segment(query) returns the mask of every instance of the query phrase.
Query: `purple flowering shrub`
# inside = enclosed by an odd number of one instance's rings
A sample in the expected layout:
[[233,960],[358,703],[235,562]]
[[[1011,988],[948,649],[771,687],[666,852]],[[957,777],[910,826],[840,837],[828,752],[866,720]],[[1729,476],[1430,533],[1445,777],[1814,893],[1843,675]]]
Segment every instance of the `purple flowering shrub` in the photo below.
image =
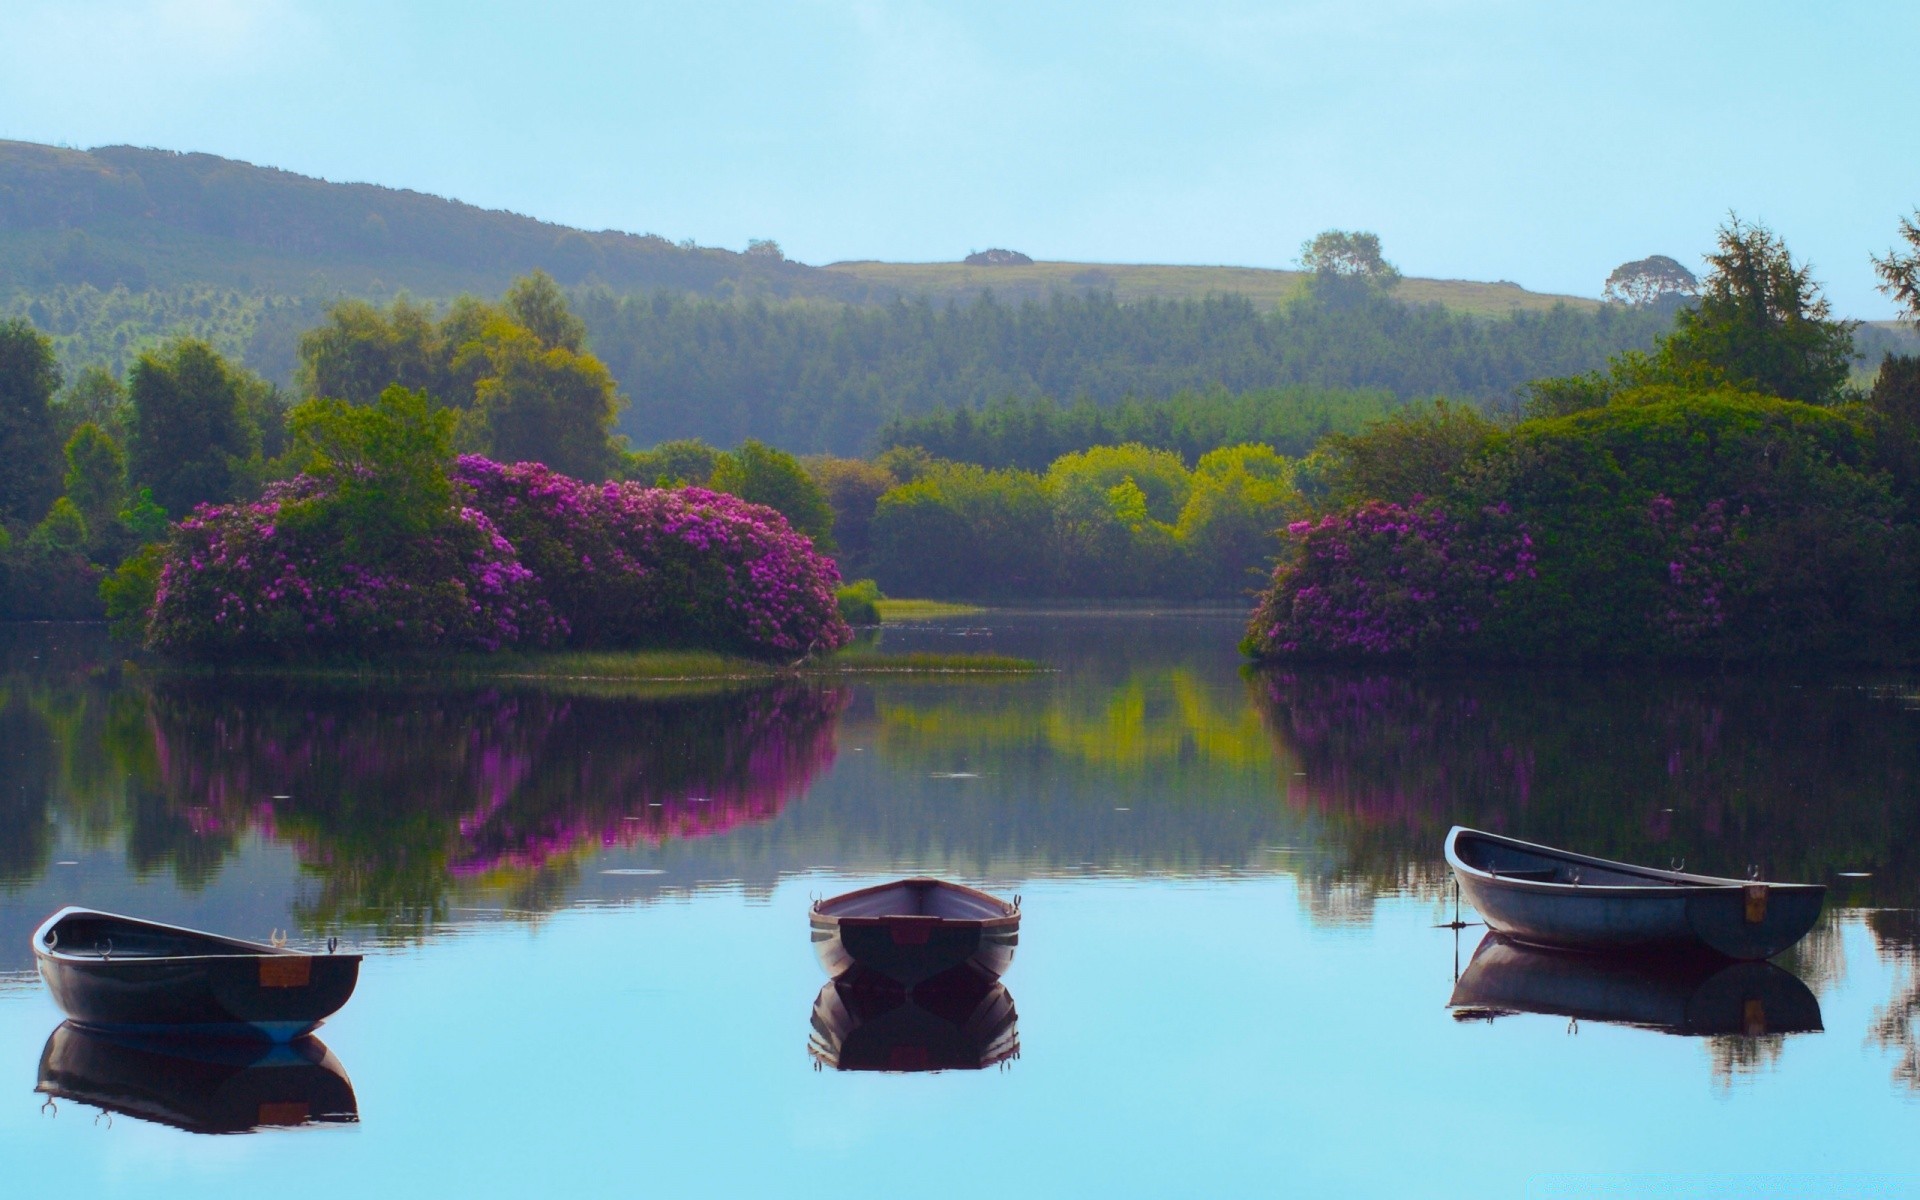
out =
[[1403,505],[1371,500],[1353,508],[1289,526],[1295,550],[1278,565],[1270,588],[1262,594],[1242,644],[1243,652],[1257,658],[1397,658],[1443,656],[1470,644],[1508,586],[1532,576],[1535,553],[1528,529],[1503,505],[1488,507],[1469,525],[1436,504]]
[[175,527],[165,551],[147,624],[147,643],[156,650],[193,658],[283,656],[344,650],[353,652],[546,644],[565,634],[538,590],[538,581],[482,512],[458,506],[418,535],[392,544],[379,555],[354,554],[329,508],[332,489],[309,476],[270,486],[260,500],[251,504],[202,505]]
[[700,645],[759,655],[793,655],[837,649],[851,640],[851,630],[839,614],[835,594],[839,581],[838,568],[773,509],[700,488],[651,488],[632,483],[583,483],[533,463],[505,465],[469,455],[459,460],[452,477],[467,501],[488,515],[541,580],[543,592],[579,645]]

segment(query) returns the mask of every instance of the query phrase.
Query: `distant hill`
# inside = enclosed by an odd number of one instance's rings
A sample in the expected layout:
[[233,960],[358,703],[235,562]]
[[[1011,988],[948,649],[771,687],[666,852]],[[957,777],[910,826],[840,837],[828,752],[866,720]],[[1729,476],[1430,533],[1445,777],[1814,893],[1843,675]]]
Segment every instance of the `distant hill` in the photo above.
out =
[[[869,286],[874,292],[922,295],[935,300],[968,300],[988,291],[1005,302],[1044,298],[1055,292],[1110,292],[1121,302],[1199,299],[1211,294],[1238,294],[1266,309],[1290,298],[1302,288],[1307,276],[1299,271],[1227,266],[1101,264],[1040,261],[1021,263],[890,263],[871,261],[829,263],[824,272]],[[1506,316],[1518,312],[1541,312],[1561,303],[1582,311],[1600,308],[1598,299],[1530,292],[1513,283],[1407,278],[1395,290],[1395,297],[1409,303],[1437,303],[1455,311],[1487,316]]]
[[[1052,293],[1112,292],[1122,303],[1148,299],[1195,299],[1218,293],[1242,295],[1267,308],[1293,295],[1303,278],[1298,272],[1222,266],[1166,266],[1051,262],[939,263],[844,262],[819,269],[772,256],[677,244],[654,234],[582,230],[411,191],[360,183],[337,183],[206,154],[111,146],[85,151],[0,140],[0,297],[79,285],[136,292],[205,287],[279,297],[387,296],[403,290],[425,298],[499,294],[514,277],[539,267],[566,285],[602,284],[619,294],[666,289],[705,296],[812,297],[860,303],[918,296],[966,301],[990,289],[1002,300],[1044,299]],[[1486,316],[1545,310],[1559,302],[1590,309],[1597,300],[1531,293],[1511,283],[1406,279],[1399,297]]]
[[82,151],[0,140],[0,291],[17,294],[65,284],[167,290],[195,284],[298,297],[327,294],[384,295],[403,289],[428,297],[500,293],[514,277],[539,267],[567,285],[597,282],[623,292],[668,288],[707,295],[818,295],[850,300],[866,298],[860,282],[775,257],[675,244],[657,235],[584,231],[424,194],[360,183],[335,183],[209,155],[114,146]]

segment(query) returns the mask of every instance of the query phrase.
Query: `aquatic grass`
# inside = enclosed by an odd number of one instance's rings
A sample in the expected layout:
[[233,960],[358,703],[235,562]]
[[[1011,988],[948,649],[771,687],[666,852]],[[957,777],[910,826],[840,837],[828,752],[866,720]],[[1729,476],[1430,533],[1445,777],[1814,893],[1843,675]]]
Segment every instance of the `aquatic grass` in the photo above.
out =
[[875,601],[882,623],[974,615],[985,611],[982,606],[925,599],[905,599],[883,598]]

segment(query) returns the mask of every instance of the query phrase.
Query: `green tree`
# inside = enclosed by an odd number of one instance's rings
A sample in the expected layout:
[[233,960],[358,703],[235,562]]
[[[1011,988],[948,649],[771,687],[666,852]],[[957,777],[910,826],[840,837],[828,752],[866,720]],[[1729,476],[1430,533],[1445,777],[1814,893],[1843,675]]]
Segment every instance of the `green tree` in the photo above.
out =
[[889,595],[928,597],[1009,597],[1046,595],[1051,590],[1058,568],[1053,538],[1053,509],[1044,480],[1034,473],[1017,470],[990,470],[966,464],[936,464],[914,481],[891,490],[880,498],[871,531],[876,579]]
[[1906,248],[1889,250],[1884,257],[1876,256],[1871,260],[1881,279],[1880,289],[1895,300],[1906,319],[1920,326],[1920,209],[1914,215],[1900,218],[1898,233]]
[[564,295],[552,278],[543,271],[535,271],[515,281],[506,294],[505,306],[516,321],[534,335],[544,347],[563,349],[576,354],[583,352],[586,335],[585,323],[572,312]]
[[858,459],[817,456],[803,460],[803,465],[824,493],[833,512],[832,531],[842,566],[850,574],[863,570],[869,554],[871,524],[880,496],[901,482],[892,472],[875,463]]
[[323,324],[299,336],[298,387],[308,396],[338,399],[361,404],[372,403],[390,384],[431,392],[451,401],[457,398],[446,395],[447,355],[441,330],[435,327],[433,309],[401,295],[384,311],[362,300],[344,300],[331,307]]
[[1699,282],[1696,276],[1679,262],[1665,255],[1654,255],[1647,258],[1622,264],[1609,275],[1603,290],[1603,298],[1609,301],[1637,307],[1671,306],[1683,303],[1697,294]]
[[685,485],[706,486],[720,457],[720,452],[698,439],[682,439],[662,443],[647,450],[625,453],[623,471],[625,478],[646,484],[668,486]]
[[1441,494],[1460,465],[1486,446],[1498,427],[1473,407],[1443,401],[1411,406],[1356,435],[1336,434],[1327,439],[1324,452],[1328,460],[1324,484],[1327,499],[1339,506],[1372,499],[1404,504]]
[[60,376],[51,341],[24,320],[0,321],[0,465],[0,519],[26,523],[38,518],[58,493],[58,427],[50,403],[60,385]]
[[129,393],[134,416],[128,470],[133,482],[150,487],[158,505],[178,516],[205,502],[221,503],[235,499],[245,491],[260,451],[260,431],[248,406],[243,377],[210,346],[196,339],[182,339],[160,351],[140,354],[129,375]]
[[463,441],[500,462],[538,461],[561,473],[585,479],[605,479],[613,473],[620,451],[610,434],[621,403],[612,376],[597,358],[559,346],[548,347],[526,327],[504,320],[489,323],[479,340],[464,346],[455,366],[485,362],[485,371],[474,387],[474,401],[463,427]]
[[782,513],[795,530],[811,538],[821,551],[833,552],[834,511],[825,493],[793,455],[750,439],[735,450],[718,458],[708,486],[754,503],[766,505]]
[[1390,286],[1401,278],[1398,269],[1384,259],[1380,239],[1376,233],[1361,231],[1326,230],[1303,243],[1299,261],[1302,268],[1320,276],[1362,279]]
[[62,430],[67,437],[82,424],[91,423],[106,431],[117,440],[124,439],[127,420],[125,387],[113,373],[98,365],[83,367],[58,396],[55,405]]
[[370,405],[354,405],[342,400],[318,399],[303,402],[289,413],[293,463],[299,470],[326,482],[325,519],[335,522],[355,550],[374,560],[445,523],[453,497],[448,473],[456,414],[437,406],[425,393],[392,385]]
[[64,496],[57,498],[41,522],[35,527],[27,543],[36,549],[64,555],[77,554],[84,550],[89,540],[88,524],[80,511],[70,499]]
[[1741,389],[1822,405],[1840,399],[1850,373],[1855,322],[1834,319],[1809,266],[1795,264],[1783,240],[1763,225],[1748,225],[1735,216],[1719,230],[1717,251],[1706,256],[1711,268],[1697,306],[1679,312],[1674,333],[1664,340],[1656,356],[1664,381],[1686,386],[1711,376]]
[[126,456],[112,436],[94,422],[81,423],[67,442],[63,451],[67,466],[64,478],[65,496],[84,518],[95,548],[100,548],[118,524],[117,515],[126,505]]
[[1231,597],[1259,587],[1271,570],[1271,561],[1280,548],[1277,534],[1301,504],[1294,483],[1294,464],[1265,445],[1243,445],[1211,451],[1196,464],[1191,491],[1179,519],[1177,536],[1187,555],[1196,593]]

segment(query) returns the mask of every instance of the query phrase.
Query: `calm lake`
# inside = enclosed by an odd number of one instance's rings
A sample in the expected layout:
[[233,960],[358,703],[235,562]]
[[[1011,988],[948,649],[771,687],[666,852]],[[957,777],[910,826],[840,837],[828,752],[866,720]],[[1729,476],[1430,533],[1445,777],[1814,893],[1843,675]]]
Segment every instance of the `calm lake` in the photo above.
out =
[[[122,669],[100,632],[62,627],[0,629],[0,1156],[10,1194],[90,1196],[1156,1196],[1920,1196],[1920,678],[1731,674],[1242,672],[1238,613],[996,613],[885,629],[881,649],[987,651],[1042,659],[1053,673],[1008,679],[937,677],[720,690],[171,680]],[[1474,965],[1513,1004],[1448,1008],[1484,930],[1456,931],[1441,838],[1454,822],[1652,865],[1830,883],[1827,916],[1754,997],[1707,976],[1579,979],[1523,955]],[[35,1089],[60,1015],[32,972],[29,931],[66,902],[311,947],[334,935],[367,955],[357,995],[319,1034],[330,1060],[179,1067],[97,1045],[52,1104]],[[824,978],[808,942],[810,898],[917,871],[1023,896],[1020,954],[1004,981],[1016,1013],[1018,1053],[976,1071],[840,1071],[810,1054]],[[835,1031],[841,1065],[916,1066],[927,1048],[880,1026]],[[934,1055],[994,1057],[956,1020]],[[88,1081],[173,1124],[85,1104]],[[276,1126],[346,1106],[357,1122]]]

